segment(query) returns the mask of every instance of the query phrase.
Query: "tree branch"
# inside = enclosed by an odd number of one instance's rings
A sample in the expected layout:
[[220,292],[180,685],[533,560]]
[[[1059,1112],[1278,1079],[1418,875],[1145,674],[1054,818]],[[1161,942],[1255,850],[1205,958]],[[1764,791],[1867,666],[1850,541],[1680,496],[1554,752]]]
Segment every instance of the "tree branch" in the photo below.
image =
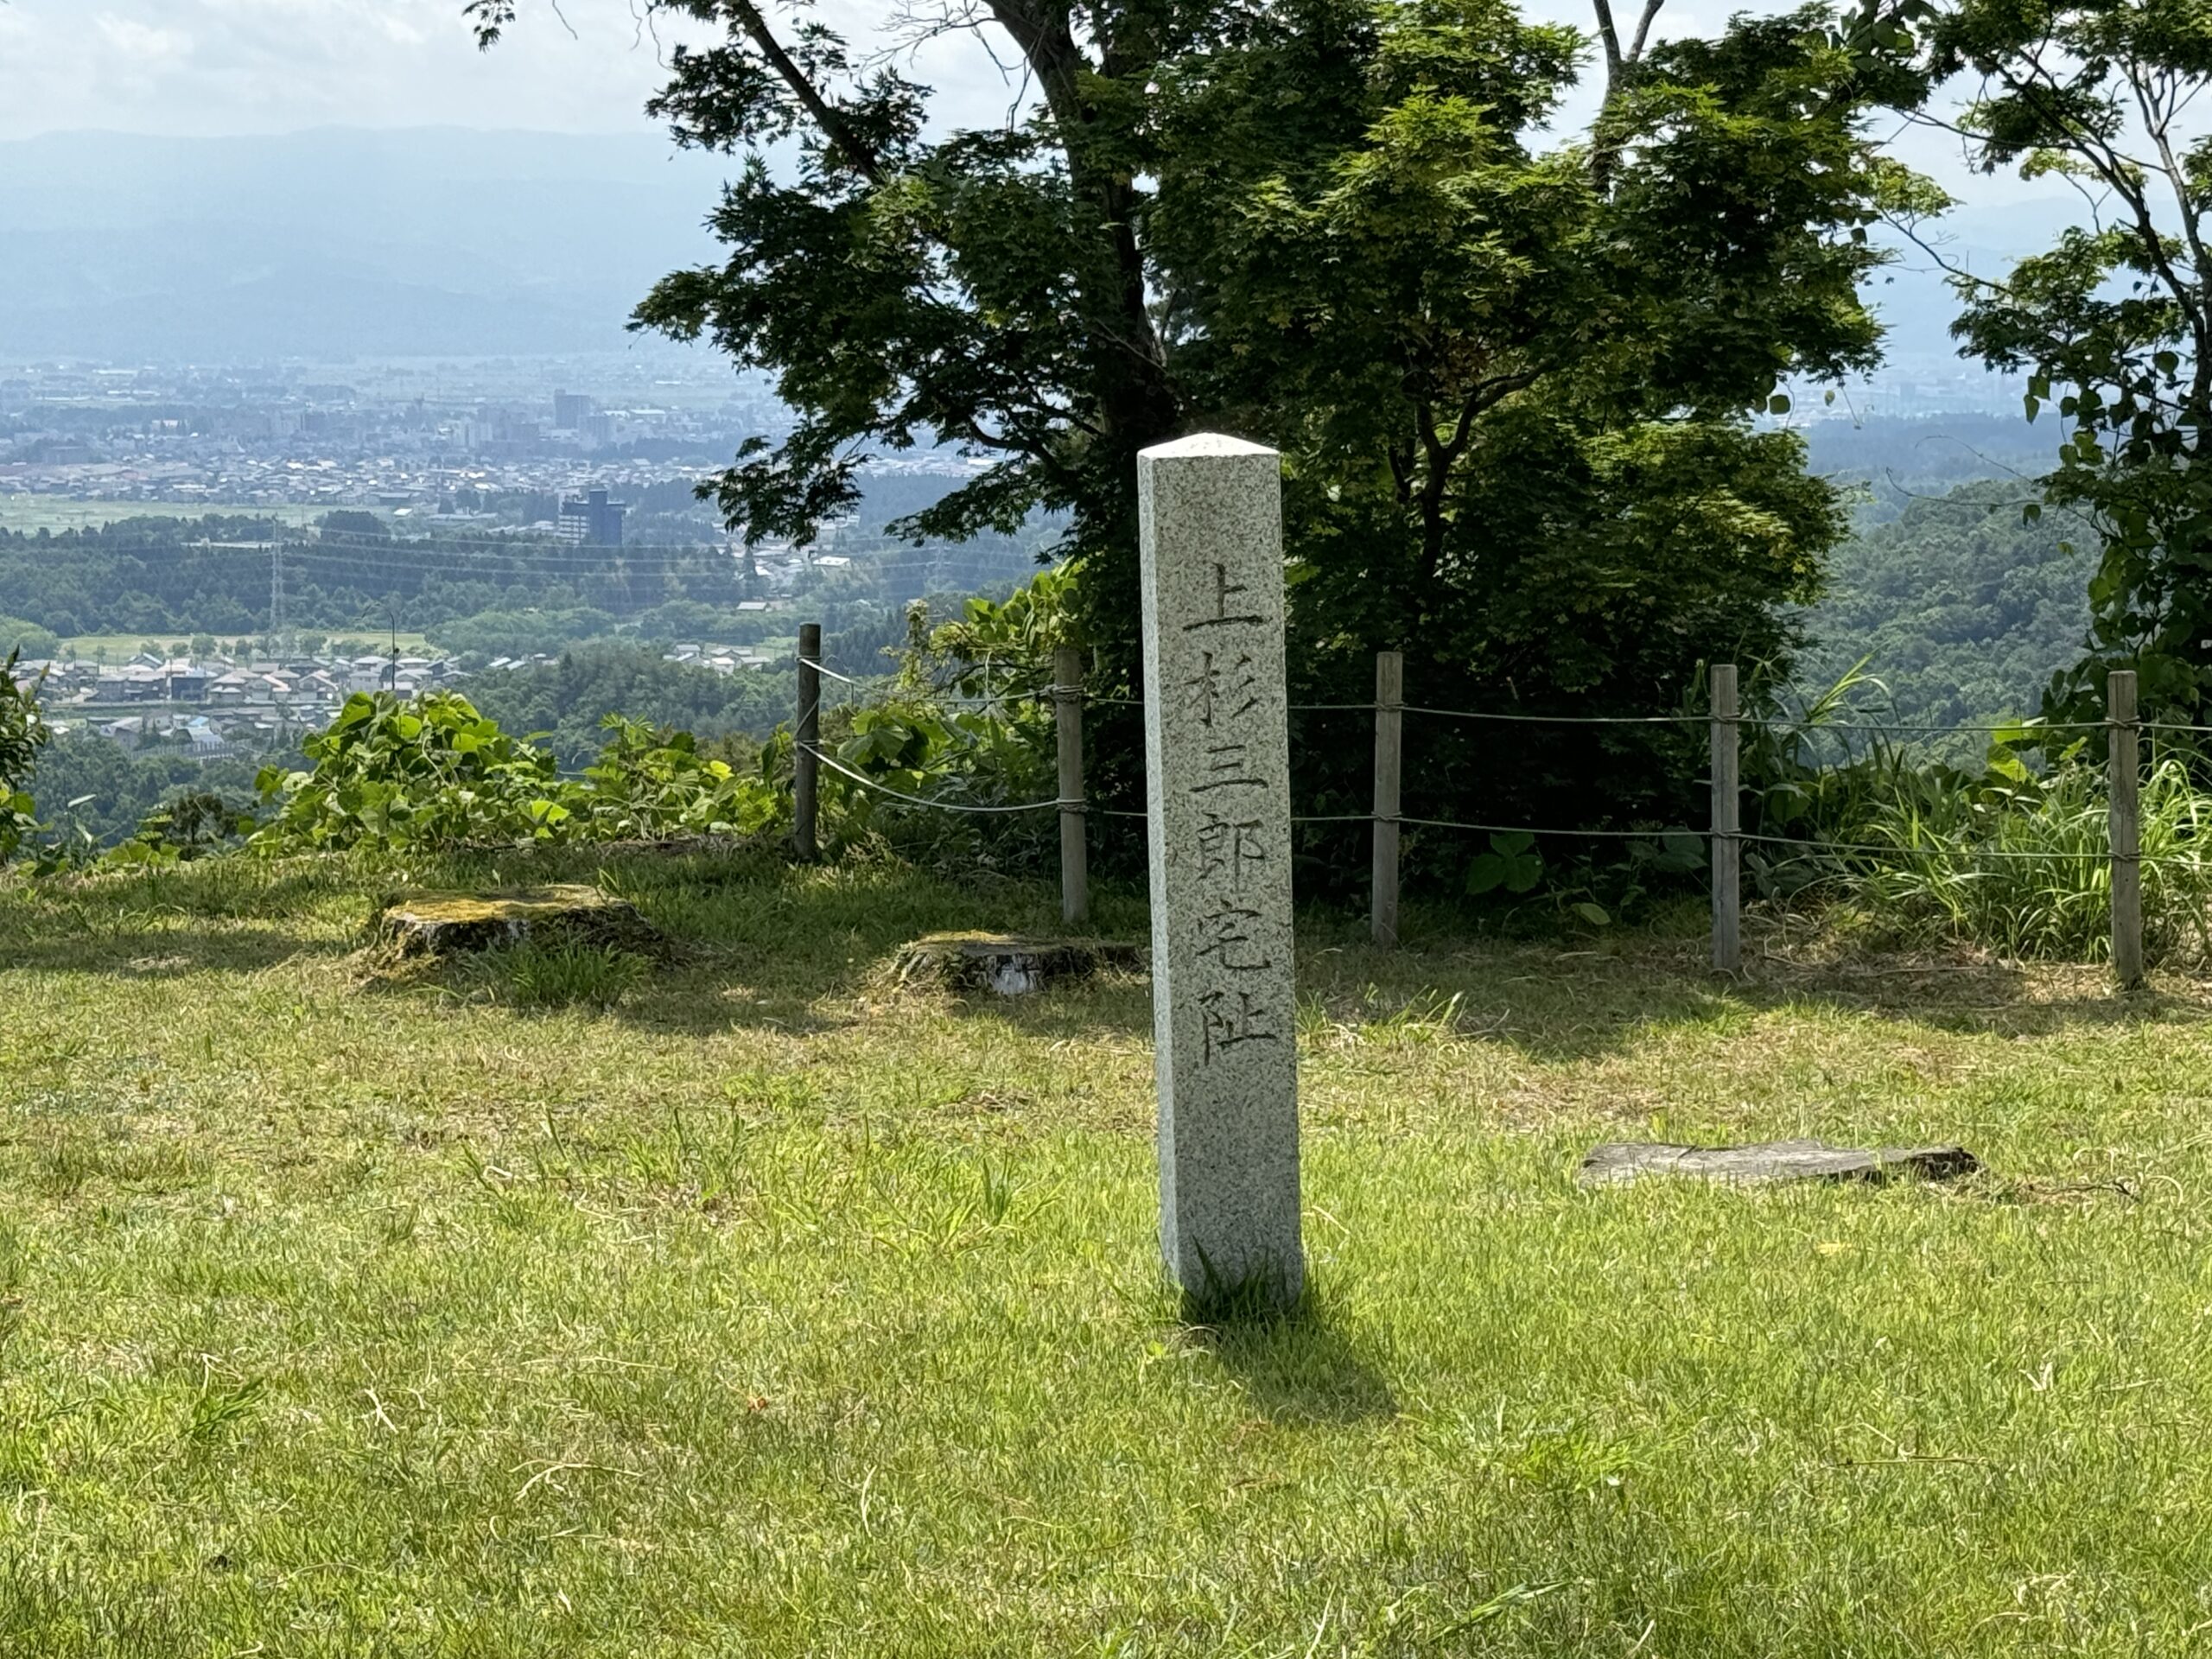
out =
[[1609,95],[1612,86],[1617,81],[1624,60],[1618,32],[1609,0],[1592,0],[1605,56]]
[[840,111],[827,101],[781,45],[753,0],[724,0],[729,12],[806,111],[823,135],[872,185],[884,184],[888,175],[879,156],[854,132]]
[[1664,0],[1646,0],[1635,36],[1628,54],[1629,61],[1632,63],[1640,61],[1645,51],[1651,27],[1663,6]]

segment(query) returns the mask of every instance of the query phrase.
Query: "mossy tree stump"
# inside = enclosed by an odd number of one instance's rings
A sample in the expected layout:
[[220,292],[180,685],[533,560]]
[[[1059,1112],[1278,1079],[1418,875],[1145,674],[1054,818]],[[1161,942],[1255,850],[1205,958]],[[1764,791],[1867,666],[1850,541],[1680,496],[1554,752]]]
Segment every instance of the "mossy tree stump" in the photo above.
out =
[[403,957],[447,956],[523,944],[584,945],[645,952],[659,947],[662,938],[628,902],[585,885],[561,884],[487,893],[426,892],[404,895],[382,910],[375,925],[377,940]]
[[1134,943],[1097,939],[1044,939],[976,932],[948,932],[928,935],[904,947],[897,958],[896,973],[899,984],[929,984],[959,991],[985,990],[1008,996],[1033,994],[1053,983],[1084,980],[1104,969],[1141,970],[1145,962],[1143,949]]

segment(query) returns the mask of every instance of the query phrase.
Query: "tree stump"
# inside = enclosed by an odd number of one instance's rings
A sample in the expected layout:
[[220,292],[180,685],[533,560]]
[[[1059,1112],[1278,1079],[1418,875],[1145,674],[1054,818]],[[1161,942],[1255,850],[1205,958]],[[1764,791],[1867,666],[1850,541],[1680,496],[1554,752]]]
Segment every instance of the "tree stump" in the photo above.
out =
[[374,926],[378,940],[401,957],[448,956],[531,942],[649,951],[662,944],[661,938],[629,903],[587,885],[563,884],[480,893],[429,892],[405,895],[382,910]]
[[900,985],[927,984],[959,991],[984,990],[1007,996],[1033,994],[1052,983],[1080,981],[1107,969],[1141,969],[1145,952],[1133,943],[1093,939],[1031,939],[1016,936],[965,932],[930,934],[902,948],[896,961],[896,977]]

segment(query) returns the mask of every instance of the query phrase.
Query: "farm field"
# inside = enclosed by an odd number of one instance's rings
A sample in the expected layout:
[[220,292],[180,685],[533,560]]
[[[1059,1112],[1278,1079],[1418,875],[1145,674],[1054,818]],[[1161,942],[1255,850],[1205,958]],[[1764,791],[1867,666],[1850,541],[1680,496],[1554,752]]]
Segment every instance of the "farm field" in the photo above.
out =
[[[121,663],[138,652],[143,645],[151,643],[165,650],[180,641],[175,632],[86,634],[67,637],[63,643],[66,651],[79,661]],[[335,636],[362,640],[370,652],[380,653],[389,650],[394,639],[390,632],[364,628],[357,631],[334,630]],[[402,654],[421,654],[432,649],[426,636],[419,632],[401,631],[396,639]],[[226,634],[215,636],[226,646],[233,636]]]
[[[1712,980],[1697,938],[1627,938],[1570,951],[1437,937],[1390,957],[1330,916],[1301,924],[1300,1026],[1312,1306],[1298,1319],[1215,1330],[1185,1325],[1157,1273],[1147,987],[1127,976],[1011,1001],[895,989],[885,967],[902,941],[938,927],[1046,926],[1052,895],[1013,884],[957,888],[885,866],[792,871],[760,860],[561,855],[413,868],[415,880],[585,878],[632,897],[677,948],[649,971],[513,956],[435,979],[385,979],[357,947],[387,876],[341,861],[211,863],[0,887],[0,1651],[94,1653],[1694,1655],[2185,1654],[2212,1631],[2212,1479],[2200,1450],[2211,1414],[2211,988],[2177,977],[2123,1003],[2093,970],[1816,957],[1758,935],[1745,981]],[[1579,1190],[1571,1171],[1596,1140],[1727,1141],[1802,1134],[1860,1144],[1959,1140],[1989,1167],[1951,1187]],[[1139,932],[1134,901],[1108,899],[1104,925]]]
[[0,531],[35,534],[41,529],[54,532],[100,526],[138,518],[197,518],[212,514],[259,516],[292,525],[309,525],[331,510],[327,505],[294,504],[266,505],[121,500],[79,499],[35,494],[0,493]]

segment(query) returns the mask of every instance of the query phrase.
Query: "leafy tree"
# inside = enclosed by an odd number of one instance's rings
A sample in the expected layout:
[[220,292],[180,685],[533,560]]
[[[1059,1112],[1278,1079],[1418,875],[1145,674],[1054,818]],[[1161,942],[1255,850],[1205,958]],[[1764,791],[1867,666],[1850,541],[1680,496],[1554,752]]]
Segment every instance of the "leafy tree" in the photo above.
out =
[[317,529],[327,538],[352,543],[389,543],[391,539],[391,530],[385,520],[375,513],[359,510],[337,510],[322,515],[316,522]]
[[[912,532],[957,537],[1059,509],[1084,571],[1078,616],[1111,683],[1136,678],[1135,454],[1192,427],[1218,426],[1278,445],[1287,457],[1297,660],[1313,683],[1351,690],[1374,648],[1402,647],[1424,696],[1648,707],[1674,701],[1703,655],[1788,651],[1779,604],[1809,596],[1841,522],[1828,489],[1803,477],[1796,441],[1749,424],[1788,377],[1832,375],[1872,361],[1878,334],[1854,289],[1876,259],[1863,230],[1879,206],[1920,199],[1861,130],[1869,99],[1893,94],[1891,0],[1870,0],[1847,28],[1814,7],[1653,47],[1651,3],[1630,35],[1599,3],[1594,36],[1524,21],[1503,0],[1137,1],[1011,0],[912,19],[913,29],[1010,41],[1036,97],[1005,127],[938,134],[926,123],[929,93],[802,7],[747,0],[649,0],[648,8],[712,27],[711,44],[677,49],[654,109],[684,142],[743,157],[712,221],[728,259],[662,281],[636,320],[771,370],[798,418],[781,444],[752,443],[718,482],[720,505],[748,537],[807,539],[851,502],[865,457],[944,436],[1001,463],[904,523]],[[1605,75],[1595,122],[1564,144],[1545,136],[1592,56]],[[1618,810],[1664,810],[1672,756],[1615,797]],[[1350,783],[1326,770],[1345,746],[1310,745],[1307,797]],[[515,17],[519,0],[469,0],[487,40]],[[1587,766],[1559,774],[1582,808],[1593,794]],[[1501,774],[1471,753],[1455,768],[1463,785]]]
[[133,633],[156,642],[183,634],[248,635],[267,618],[270,554],[256,543],[283,543],[289,615],[302,626],[385,631],[395,601],[403,602],[409,626],[427,627],[456,618],[533,608],[628,616],[674,599],[732,606],[745,594],[744,577],[720,546],[663,550],[632,562],[613,551],[595,569],[573,566],[573,548],[463,535],[426,540],[316,538],[265,519],[214,514],[200,520],[137,519],[49,537],[0,532],[0,589],[11,613],[43,629]]
[[41,750],[51,741],[52,734],[43,720],[38,702],[36,683],[19,684],[15,673],[20,657],[12,649],[0,666],[0,862],[10,858],[35,826],[33,799],[25,786]]
[[664,662],[658,650],[629,645],[601,644],[565,651],[551,666],[482,673],[470,682],[472,700],[482,713],[510,731],[542,733],[562,765],[573,768],[588,762],[604,741],[604,718],[618,713],[645,726],[683,728],[706,739],[741,732],[760,739],[793,716],[795,690],[792,674],[745,670],[727,677],[705,667]]
[[233,814],[245,810],[254,800],[255,763],[239,758],[206,762],[187,754],[157,749],[134,753],[92,732],[79,730],[61,734],[40,753],[34,779],[48,823],[89,847],[109,846],[129,837],[170,800],[184,793],[218,792]]
[[51,659],[60,656],[62,642],[54,632],[14,617],[0,615],[0,652],[8,652],[30,660]]
[[2055,400],[2060,427],[2056,467],[2042,481],[2047,498],[2090,521],[2101,554],[2088,588],[2093,618],[2089,655],[2050,683],[2046,706],[2056,717],[2093,718],[2101,710],[2107,669],[2136,666],[2145,711],[2193,718],[2212,689],[2212,478],[2202,448],[2212,431],[2212,146],[2188,110],[2212,79],[2212,13],[2187,5],[2072,0],[2023,7],[2005,0],[1914,0],[1908,15],[1927,25],[1926,90],[1962,79],[1974,90],[1955,120],[1920,109],[1919,118],[1955,132],[1982,171],[2016,167],[2024,177],[2061,176],[2082,190],[2088,219],[2001,278],[1954,272],[1966,307],[1955,328],[1966,353],[2027,377],[2026,412],[2031,420]]

